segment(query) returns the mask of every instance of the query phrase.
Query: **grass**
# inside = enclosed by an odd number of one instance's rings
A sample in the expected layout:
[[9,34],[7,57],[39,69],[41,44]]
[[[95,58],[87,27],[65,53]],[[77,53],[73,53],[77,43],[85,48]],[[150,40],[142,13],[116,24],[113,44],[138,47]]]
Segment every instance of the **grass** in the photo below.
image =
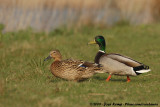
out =
[[[159,95],[160,85],[159,87],[160,79],[159,65],[160,63],[160,30],[160,24],[150,25],[133,26],[120,24],[111,28],[82,27],[77,29],[68,29],[64,27],[57,29],[53,31],[48,34],[41,32],[40,33],[32,31],[32,29],[28,29],[16,32],[9,32],[1,35],[0,44],[0,107],[31,107],[29,106],[38,107],[65,107],[89,107],[91,103],[104,103],[102,102],[111,103],[159,103],[160,96]],[[55,77],[49,72],[49,67],[53,60],[47,62],[43,62],[43,59],[48,56],[50,51],[53,49],[59,49],[62,54],[64,59],[69,58],[80,59],[82,60],[93,61],[95,55],[99,47],[95,45],[89,46],[87,44],[88,42],[94,39],[95,35],[99,34],[103,35],[106,39],[107,45],[107,52],[121,53],[121,54],[129,56],[150,66],[152,70],[151,72],[135,77],[131,77],[131,82],[126,84],[126,77],[122,76],[112,76],[111,82],[105,82],[106,77],[107,79],[108,74],[98,74],[87,80],[82,82],[78,82],[66,81]]]

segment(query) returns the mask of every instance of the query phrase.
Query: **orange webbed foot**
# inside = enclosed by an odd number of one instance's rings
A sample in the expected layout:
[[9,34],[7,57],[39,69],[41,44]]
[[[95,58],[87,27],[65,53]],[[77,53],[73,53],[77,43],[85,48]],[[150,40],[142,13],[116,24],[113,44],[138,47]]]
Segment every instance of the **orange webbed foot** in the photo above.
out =
[[106,80],[106,82],[110,82],[109,81],[111,77],[111,76],[110,74]]
[[131,80],[128,75],[127,77],[127,82],[130,82]]

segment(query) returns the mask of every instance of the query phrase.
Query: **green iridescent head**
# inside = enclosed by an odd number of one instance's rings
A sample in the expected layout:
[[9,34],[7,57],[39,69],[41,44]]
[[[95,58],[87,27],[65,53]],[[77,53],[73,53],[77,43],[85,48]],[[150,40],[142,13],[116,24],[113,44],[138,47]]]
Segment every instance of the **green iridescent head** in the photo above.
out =
[[100,35],[99,35],[95,37],[94,41],[87,43],[90,44],[98,44],[99,46],[99,50],[106,52],[105,51],[105,47],[106,45],[104,37]]

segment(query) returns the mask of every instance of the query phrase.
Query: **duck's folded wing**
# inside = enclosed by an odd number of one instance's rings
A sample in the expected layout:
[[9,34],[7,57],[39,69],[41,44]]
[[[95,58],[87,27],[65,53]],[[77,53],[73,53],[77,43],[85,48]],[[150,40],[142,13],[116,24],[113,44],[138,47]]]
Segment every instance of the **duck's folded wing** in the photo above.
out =
[[62,66],[66,66],[66,69],[73,69],[71,70],[76,69],[76,71],[81,71],[92,70],[90,71],[94,70],[96,71],[97,70],[101,70],[101,65],[99,64],[97,64],[85,61],[80,60],[66,59],[68,60],[63,60],[62,62]]
[[86,61],[82,63],[82,66],[87,67],[100,67],[102,65],[94,63]]
[[[131,67],[134,67],[143,65],[143,64],[137,61],[136,61],[129,57],[118,54],[115,54],[114,53],[105,55],[106,56],[109,58],[113,59],[114,60],[119,61],[119,62]],[[104,57],[104,56],[103,55],[103,57]]]
[[63,67],[64,65],[68,67],[69,69],[69,67],[76,68],[80,66],[80,65],[84,63],[84,61],[79,60],[67,59],[62,61],[63,63],[62,62]]

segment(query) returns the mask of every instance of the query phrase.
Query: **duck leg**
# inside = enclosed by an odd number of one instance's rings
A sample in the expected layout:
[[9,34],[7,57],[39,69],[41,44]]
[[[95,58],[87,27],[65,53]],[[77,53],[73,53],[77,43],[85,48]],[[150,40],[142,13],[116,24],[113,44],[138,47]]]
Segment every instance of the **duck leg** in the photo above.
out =
[[130,79],[128,75],[127,78],[127,82],[130,82]]
[[110,80],[111,76],[111,73],[106,80],[108,82]]

